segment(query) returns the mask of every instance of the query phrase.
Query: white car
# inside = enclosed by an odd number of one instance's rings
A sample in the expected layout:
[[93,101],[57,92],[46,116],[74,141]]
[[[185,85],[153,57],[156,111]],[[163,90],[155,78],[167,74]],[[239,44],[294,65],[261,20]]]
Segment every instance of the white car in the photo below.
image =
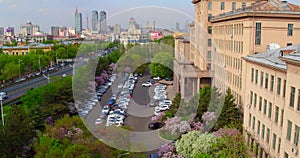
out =
[[106,105],[105,105],[102,110],[102,113],[108,114],[110,110],[110,107]]
[[158,106],[160,111],[164,111],[169,109],[169,106],[164,104],[165,105]]
[[145,87],[150,87],[152,85],[151,82],[145,82],[147,83],[143,83],[142,86]]
[[157,77],[153,77],[154,80],[160,80],[161,79],[158,75]]
[[124,85],[122,83],[118,85],[118,88],[123,88]]
[[104,121],[104,119],[102,118],[97,118],[95,122],[95,125],[98,125],[103,123]]

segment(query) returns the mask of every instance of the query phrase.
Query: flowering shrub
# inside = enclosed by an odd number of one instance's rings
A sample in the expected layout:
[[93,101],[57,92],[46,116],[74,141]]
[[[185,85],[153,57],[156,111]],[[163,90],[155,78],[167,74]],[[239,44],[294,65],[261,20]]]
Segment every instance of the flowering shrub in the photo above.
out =
[[165,113],[164,112],[160,112],[158,115],[154,116],[151,118],[152,122],[161,122],[163,118],[165,115]]
[[239,132],[241,131],[239,131],[236,129],[227,128],[223,129],[225,128],[221,128],[217,131],[212,133],[215,135],[215,136],[224,138],[230,136],[234,136],[242,134]]
[[203,131],[204,131],[204,127],[203,122],[202,124],[199,120],[198,122],[192,122],[191,126],[192,128],[192,130]]
[[180,121],[182,120],[178,117],[176,116],[172,118],[168,118],[165,123],[165,129],[171,132],[172,135],[174,135],[178,132],[181,133],[185,133],[191,130],[191,127],[189,122],[187,121]]

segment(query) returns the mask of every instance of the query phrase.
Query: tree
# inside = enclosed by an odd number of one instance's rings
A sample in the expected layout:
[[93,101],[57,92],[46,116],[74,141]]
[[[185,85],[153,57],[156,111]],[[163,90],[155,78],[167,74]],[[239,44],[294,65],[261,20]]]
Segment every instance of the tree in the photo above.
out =
[[155,54],[155,55],[149,66],[150,70],[150,74],[153,76],[159,76],[165,78],[171,78],[173,75],[173,70],[172,72],[173,66],[173,54],[172,56],[171,52],[162,52]]
[[0,150],[0,157],[15,157],[20,156],[24,157],[29,156],[28,153],[31,149],[28,145],[31,139],[33,138],[34,134],[33,130],[34,130],[31,124],[26,115],[25,111],[22,106],[13,105],[9,110],[6,117],[5,118],[6,122],[4,128],[1,123],[0,136],[1,147]]
[[234,104],[235,100],[232,94],[230,89],[227,89],[224,102],[222,108],[222,110],[220,110],[220,115],[219,113],[218,119],[215,125],[214,129],[217,130],[223,127],[228,126],[234,124],[236,127],[237,128],[241,130],[242,128],[242,121],[240,118],[240,112],[235,103]]
[[196,117],[199,118],[201,118],[204,112],[206,112],[208,109],[211,98],[211,88],[207,85],[204,86],[204,87],[200,89],[199,96],[199,102],[198,106],[197,113]]
[[175,145],[177,153],[178,153],[185,157],[186,158],[194,158],[196,155],[201,154],[210,154],[216,151],[216,149],[214,146],[218,141],[218,139],[214,134],[210,133],[201,134],[199,131],[191,131],[186,134],[182,135],[182,137],[178,140],[176,141]]

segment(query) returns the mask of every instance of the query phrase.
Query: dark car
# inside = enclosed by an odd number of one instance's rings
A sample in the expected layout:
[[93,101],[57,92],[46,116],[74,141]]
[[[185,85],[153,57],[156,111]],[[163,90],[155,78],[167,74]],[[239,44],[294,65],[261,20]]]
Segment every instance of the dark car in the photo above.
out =
[[157,122],[151,122],[150,124],[149,122],[148,128],[151,129],[156,130],[154,129],[158,129],[163,125],[161,123]]
[[174,79],[170,78],[165,78],[166,81],[172,81]]

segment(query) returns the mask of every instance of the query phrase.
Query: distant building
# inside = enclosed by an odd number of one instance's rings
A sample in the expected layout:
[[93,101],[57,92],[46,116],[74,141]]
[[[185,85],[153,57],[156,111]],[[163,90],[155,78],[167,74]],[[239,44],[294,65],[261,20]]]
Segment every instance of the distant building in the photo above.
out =
[[145,35],[142,36],[142,32],[141,29],[136,28],[137,25],[135,20],[132,16],[129,21],[129,27],[128,31],[122,32],[121,33],[120,38],[120,42],[123,44],[127,45],[129,43],[134,43],[147,42],[147,40],[145,40]]
[[54,36],[59,36],[59,33],[60,27],[56,26],[52,26],[51,29],[51,35]]
[[20,29],[20,34],[24,36],[31,35],[35,33],[40,31],[40,29],[39,25],[33,25],[29,20],[26,24],[21,26]]
[[102,10],[100,13],[100,32],[102,33],[106,33],[107,31],[107,16],[106,12]]
[[150,35],[150,39],[153,40],[157,40],[164,37],[162,33],[163,32],[157,31],[153,31],[155,32],[151,32]]
[[78,10],[76,7],[75,16],[75,33],[77,34],[82,32],[82,14],[78,12]]
[[3,54],[10,55],[26,55],[31,52],[29,51],[40,49],[38,50],[43,50],[45,52],[52,50],[53,46],[49,44],[39,44],[35,45],[21,46],[12,46],[14,47],[4,46],[0,47],[2,50]]
[[5,36],[9,36],[10,37],[15,35],[14,27],[9,27],[6,29]]
[[53,36],[46,33],[40,32],[36,32],[35,34],[26,36],[26,42],[41,43],[48,40],[53,40]]
[[98,19],[99,21],[98,11],[94,10],[92,12],[91,28],[92,33],[97,33],[95,34],[99,33],[99,23]]
[[114,34],[120,34],[121,32],[121,25],[120,24],[116,24],[114,28]]
[[180,26],[179,22],[176,22],[176,31],[180,32],[181,30],[180,31]]
[[0,36],[4,36],[5,35],[4,28],[5,27],[0,27]]

